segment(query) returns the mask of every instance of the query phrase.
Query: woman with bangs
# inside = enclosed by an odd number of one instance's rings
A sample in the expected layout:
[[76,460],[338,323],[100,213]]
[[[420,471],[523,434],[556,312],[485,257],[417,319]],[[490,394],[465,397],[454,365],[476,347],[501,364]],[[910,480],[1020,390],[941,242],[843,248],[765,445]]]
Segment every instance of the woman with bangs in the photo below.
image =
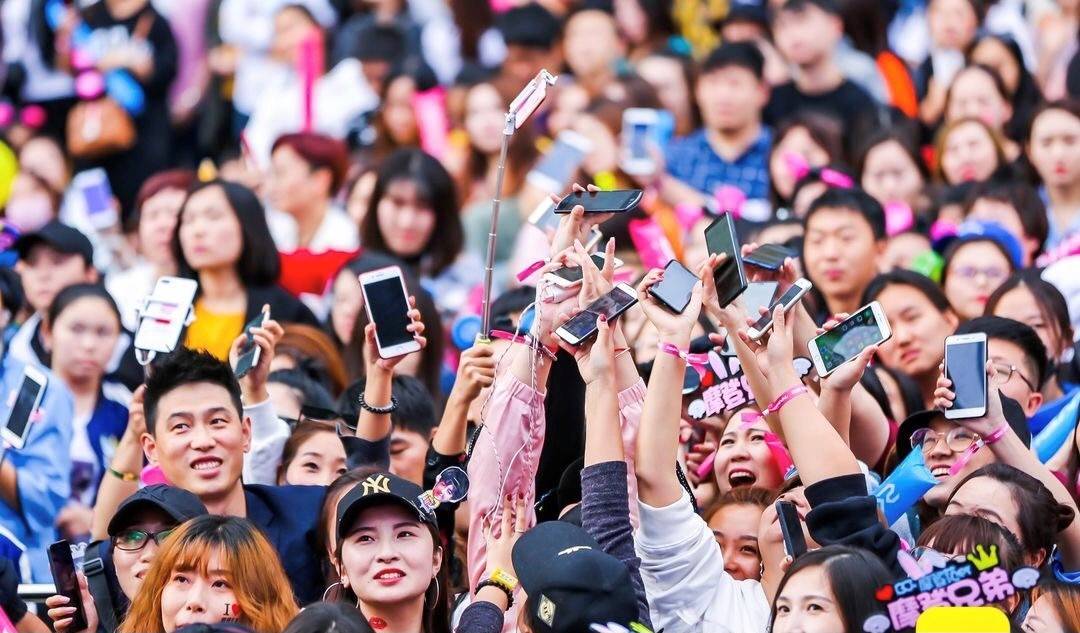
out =
[[284,629],[298,611],[289,582],[274,550],[263,535],[247,520],[235,517],[208,515],[185,522],[163,543],[120,629],[120,633],[171,633],[184,626],[197,623],[212,624],[227,620],[236,621],[261,633],[275,633]]

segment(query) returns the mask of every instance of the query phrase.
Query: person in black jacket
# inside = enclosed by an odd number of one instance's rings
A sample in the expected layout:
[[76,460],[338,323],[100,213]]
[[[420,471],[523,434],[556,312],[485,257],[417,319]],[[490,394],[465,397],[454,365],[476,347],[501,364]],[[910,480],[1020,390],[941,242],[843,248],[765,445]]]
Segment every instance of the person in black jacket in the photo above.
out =
[[182,207],[172,245],[180,276],[199,281],[199,294],[194,306],[196,319],[187,331],[185,345],[198,349],[205,349],[220,359],[226,359],[232,342],[244,329],[244,325],[256,316],[265,306],[269,306],[270,317],[281,323],[300,323],[315,326],[320,325],[308,308],[277,285],[280,269],[280,261],[267,225],[263,206],[251,190],[237,183],[216,180],[195,185]]

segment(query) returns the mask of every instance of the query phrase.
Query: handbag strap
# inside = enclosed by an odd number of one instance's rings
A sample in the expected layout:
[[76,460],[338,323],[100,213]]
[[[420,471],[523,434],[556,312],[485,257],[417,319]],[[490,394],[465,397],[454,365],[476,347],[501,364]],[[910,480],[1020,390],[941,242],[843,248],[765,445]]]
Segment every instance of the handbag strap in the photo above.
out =
[[100,541],[98,547],[94,549],[95,557],[85,559],[83,568],[86,578],[89,592],[93,596],[102,629],[107,633],[114,633],[118,627],[118,619],[112,595],[106,575],[106,570],[99,548],[106,547],[107,541]]

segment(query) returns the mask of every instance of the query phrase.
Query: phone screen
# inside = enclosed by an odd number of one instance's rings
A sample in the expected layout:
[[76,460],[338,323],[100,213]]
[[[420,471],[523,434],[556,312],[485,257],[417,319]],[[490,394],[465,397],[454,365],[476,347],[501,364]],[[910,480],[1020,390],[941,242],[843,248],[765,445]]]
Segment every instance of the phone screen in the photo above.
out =
[[23,438],[28,429],[29,421],[39,394],[43,386],[28,376],[24,376],[13,407],[6,423],[6,427],[11,434]]
[[774,309],[779,305],[784,306],[785,313],[789,308],[800,297],[803,292],[803,288],[796,284],[792,284],[776,301],[769,305],[768,311],[757,320],[751,327],[759,332],[763,331],[772,321]]
[[403,292],[401,278],[395,277],[369,282],[364,285],[368,307],[375,325],[380,347],[390,347],[407,343],[413,340],[412,334],[406,329],[410,322],[407,314],[409,309],[406,296]]
[[[564,267],[551,272],[552,274],[570,282],[575,283],[582,280],[583,276],[583,272],[581,268],[577,266]],[[603,254],[591,254],[591,259],[597,268],[603,268],[606,260]]]
[[984,408],[987,399],[985,366],[987,358],[986,341],[973,341],[971,342],[947,345],[945,361],[946,377],[954,383],[952,389],[956,396],[952,409]]
[[793,503],[779,500],[775,505],[785,544],[785,549],[788,555],[795,559],[805,553],[807,548],[798,513]]
[[556,212],[569,213],[577,204],[584,206],[586,213],[593,212],[618,212],[631,210],[640,200],[642,196],[642,190],[618,190],[614,191],[582,192],[576,192],[564,197],[556,207]]
[[664,278],[650,289],[650,293],[669,308],[678,313],[682,312],[690,301],[694,286],[698,281],[698,277],[676,260],[672,260],[664,269]]
[[550,150],[540,161],[533,171],[541,177],[537,179],[534,175],[534,180],[543,181],[546,185],[553,186],[555,190],[559,190],[568,182],[583,160],[585,155],[582,149],[558,137]]
[[650,126],[645,123],[633,123],[630,128],[630,135],[627,144],[631,158],[635,160],[650,159],[647,142],[650,135]]
[[710,254],[727,254],[727,261],[716,271],[715,278],[720,308],[724,307],[736,298],[746,289],[747,285],[733,220],[729,214],[724,214],[715,220],[705,231],[707,249]]
[[578,341],[583,341],[596,333],[596,320],[602,313],[610,322],[619,315],[637,302],[637,298],[616,286],[608,293],[602,296],[561,326],[565,330],[578,339]]
[[794,257],[795,253],[785,247],[775,244],[764,244],[745,257],[745,261],[759,267],[771,270],[778,270],[783,264],[784,260],[788,257]]
[[80,631],[87,627],[78,581],[69,543],[65,539],[49,545],[48,552],[50,565],[57,593],[69,599],[68,606],[75,607],[76,611],[69,616],[73,619],[69,630]]
[[839,324],[833,329],[815,338],[825,371],[830,372],[855,357],[867,347],[883,342],[882,332],[874,314],[872,307],[868,305]]

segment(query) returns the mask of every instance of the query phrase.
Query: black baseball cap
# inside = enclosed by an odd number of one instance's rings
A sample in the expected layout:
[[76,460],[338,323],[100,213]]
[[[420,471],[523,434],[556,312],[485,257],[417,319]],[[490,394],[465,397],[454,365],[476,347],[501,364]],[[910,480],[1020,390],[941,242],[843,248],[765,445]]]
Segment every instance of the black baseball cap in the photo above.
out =
[[114,536],[132,523],[135,516],[139,511],[149,508],[158,510],[175,520],[179,524],[196,517],[209,514],[207,509],[197,496],[187,490],[164,484],[155,484],[143,488],[126,498],[120,505],[106,528],[110,536]]
[[[928,428],[933,421],[939,418],[944,419],[944,411],[932,409],[918,412],[910,416],[902,422],[898,430],[898,435],[896,443],[898,458],[903,460],[911,451],[911,437],[919,429]],[[1030,447],[1031,436],[1026,417],[1020,404],[1014,399],[1001,395],[1002,410],[1007,423],[1026,446]]]
[[412,482],[390,473],[380,471],[372,474],[358,483],[343,496],[338,504],[337,517],[337,532],[339,541],[345,537],[352,524],[363,510],[373,506],[391,503],[407,508],[422,522],[436,528],[438,527],[434,513],[427,510],[421,505],[420,497],[423,493],[421,487]]
[[20,259],[26,259],[33,247],[42,244],[46,245],[61,253],[80,255],[88,266],[93,264],[93,247],[90,241],[83,233],[72,227],[55,220],[48,223],[35,232],[24,234],[15,243],[14,247]]
[[581,527],[562,521],[551,521],[537,525],[522,536],[512,549],[512,561],[522,587],[529,597],[533,630],[542,633],[574,633],[590,630],[591,623],[615,623],[627,626],[638,619],[638,603],[626,565],[601,549],[598,543]]
[[729,24],[740,23],[749,23],[761,26],[763,28],[768,29],[768,14],[764,5],[753,0],[745,1],[733,2],[724,18],[720,20],[718,25],[720,28]]

